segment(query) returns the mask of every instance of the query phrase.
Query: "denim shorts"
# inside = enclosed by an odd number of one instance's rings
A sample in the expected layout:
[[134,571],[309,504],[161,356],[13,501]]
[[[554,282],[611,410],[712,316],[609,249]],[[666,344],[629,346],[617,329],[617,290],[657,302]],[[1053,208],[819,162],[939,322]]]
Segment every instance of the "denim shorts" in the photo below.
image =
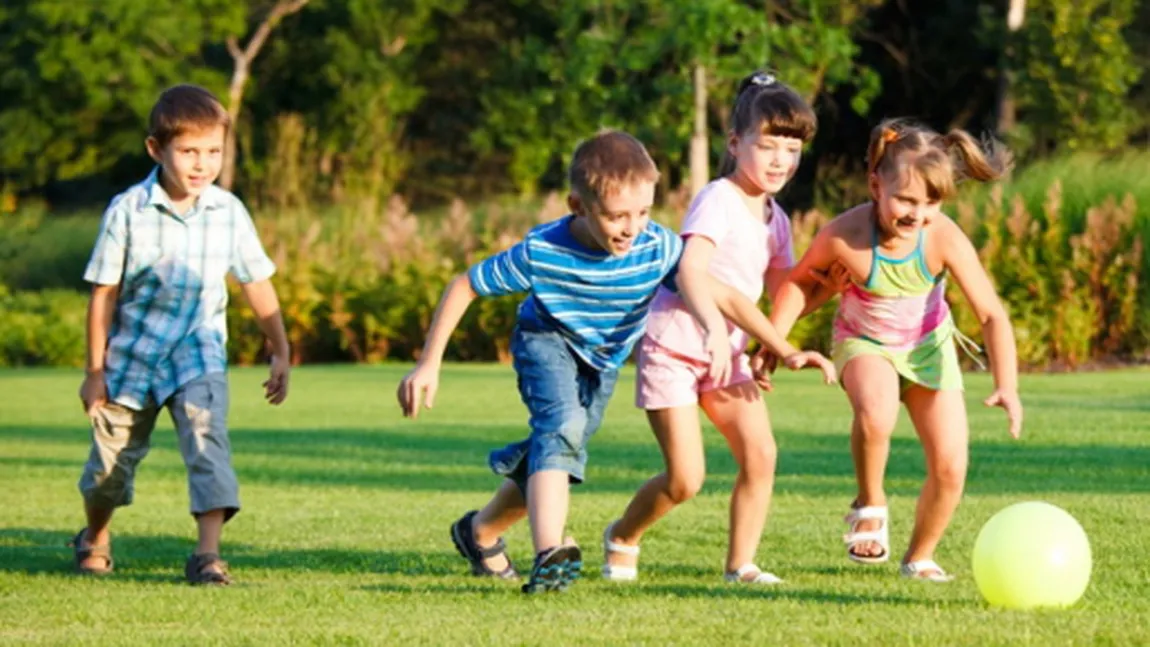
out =
[[541,470],[562,470],[567,472],[571,483],[582,483],[587,459],[586,445],[600,425],[605,408],[614,390],[618,374],[618,370],[602,371],[594,368],[578,357],[559,333],[550,331],[531,331],[517,327],[512,338],[511,349],[521,397],[529,412],[530,437],[492,452],[489,456],[489,464],[494,473],[513,479],[526,494],[526,482],[530,475]]

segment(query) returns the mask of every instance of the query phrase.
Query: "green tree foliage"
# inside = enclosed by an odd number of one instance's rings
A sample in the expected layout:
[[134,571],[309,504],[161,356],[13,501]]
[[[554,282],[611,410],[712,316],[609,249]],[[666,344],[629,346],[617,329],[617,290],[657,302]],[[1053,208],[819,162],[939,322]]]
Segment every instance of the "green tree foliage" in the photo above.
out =
[[129,0],[105,0],[101,2],[61,2],[57,0],[28,0],[0,5],[0,127],[0,181],[14,191],[103,172],[126,156],[140,155],[148,111],[160,91],[171,84],[191,81],[221,92],[226,86],[225,71],[208,66],[205,43],[222,41],[225,34],[242,28],[246,3],[229,0],[156,0],[146,3]]
[[[257,64],[258,73],[249,120],[249,155],[244,168],[271,200],[278,201],[286,165],[295,164],[301,168],[291,179],[302,186],[302,199],[378,201],[390,194],[407,169],[408,159],[402,145],[407,118],[419,103],[423,93],[416,77],[423,49],[437,37],[432,17],[459,11],[462,0],[414,0],[382,3],[375,0],[311,1],[298,20],[282,26]],[[293,137],[294,128],[300,130],[297,144],[283,139]]]
[[1032,0],[1028,3],[1026,23],[1020,33],[1019,53],[1021,64],[1018,87],[1022,136],[1040,151],[1062,148],[1073,150],[1113,149],[1123,145],[1139,120],[1128,101],[1128,93],[1141,74],[1132,50],[1122,34],[1132,21],[1139,3],[1134,0]]
[[712,89],[711,108],[722,128],[738,78],[757,68],[770,67],[811,98],[850,79],[856,83],[851,99],[856,109],[863,110],[878,89],[877,77],[852,63],[855,50],[848,27],[864,3],[813,2],[801,4],[805,13],[784,10],[785,3],[776,3],[774,12],[737,0],[718,0],[700,3],[639,0],[605,3],[593,0],[574,2],[513,2],[513,7],[529,16],[522,20],[535,28],[503,42],[480,98],[485,116],[484,126],[473,134],[473,142],[483,152],[501,151],[510,158],[508,172],[516,188],[530,193],[541,180],[555,184],[561,160],[575,142],[602,127],[624,127],[646,142],[670,181],[683,165],[691,130],[692,70],[696,64],[704,65]]

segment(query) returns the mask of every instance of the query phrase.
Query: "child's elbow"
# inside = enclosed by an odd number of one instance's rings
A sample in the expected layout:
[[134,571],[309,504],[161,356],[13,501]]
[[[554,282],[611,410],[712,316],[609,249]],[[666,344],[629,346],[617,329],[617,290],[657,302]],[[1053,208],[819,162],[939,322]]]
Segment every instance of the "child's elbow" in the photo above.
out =
[[997,325],[1010,326],[1009,317],[1001,301],[995,303],[992,307],[983,312],[980,318],[982,327],[999,326]]

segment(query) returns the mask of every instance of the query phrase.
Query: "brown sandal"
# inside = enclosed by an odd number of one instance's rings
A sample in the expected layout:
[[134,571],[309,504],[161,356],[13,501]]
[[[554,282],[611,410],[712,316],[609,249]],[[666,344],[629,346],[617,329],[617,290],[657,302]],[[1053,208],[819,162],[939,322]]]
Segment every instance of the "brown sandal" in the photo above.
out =
[[[88,575],[95,575],[99,576],[111,574],[114,569],[114,563],[111,553],[110,544],[97,545],[87,544],[85,547],[87,530],[86,526],[78,532],[68,545],[74,548],[74,566],[77,573]],[[98,567],[84,566],[84,562],[93,557],[101,558],[106,562],[103,568]]]
[[[189,557],[185,567],[185,577],[189,584],[196,585],[227,586],[233,582],[227,571],[228,565],[216,553],[204,553],[202,554],[194,554]],[[219,571],[207,569],[213,565],[218,566]]]

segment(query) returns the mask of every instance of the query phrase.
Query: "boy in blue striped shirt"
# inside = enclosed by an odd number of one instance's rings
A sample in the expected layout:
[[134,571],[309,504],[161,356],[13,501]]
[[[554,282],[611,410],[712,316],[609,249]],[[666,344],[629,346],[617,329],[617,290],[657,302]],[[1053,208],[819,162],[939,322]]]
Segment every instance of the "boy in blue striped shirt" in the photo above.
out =
[[[473,574],[512,579],[519,576],[507,557],[501,534],[528,515],[536,556],[524,593],[565,589],[580,573],[581,551],[564,533],[569,501],[569,484],[583,482],[587,442],[598,428],[621,366],[644,331],[649,305],[660,283],[674,289],[682,242],[672,230],[648,220],[659,173],[643,145],[625,132],[605,131],[577,146],[569,170],[571,215],[533,228],[522,242],[479,263],[450,282],[437,309],[419,363],[400,383],[397,395],[405,415],[415,418],[422,400],[432,408],[441,362],[448,338],[475,297],[526,292],[510,346],[521,395],[530,413],[531,436],[489,454],[489,465],[506,479],[483,510],[468,512],[451,526],[452,539],[459,552],[470,561]],[[736,292],[714,283],[697,283],[681,274],[679,283],[685,301],[707,331],[712,376],[721,380],[731,364],[725,315],[753,334],[769,324],[753,303]]]

